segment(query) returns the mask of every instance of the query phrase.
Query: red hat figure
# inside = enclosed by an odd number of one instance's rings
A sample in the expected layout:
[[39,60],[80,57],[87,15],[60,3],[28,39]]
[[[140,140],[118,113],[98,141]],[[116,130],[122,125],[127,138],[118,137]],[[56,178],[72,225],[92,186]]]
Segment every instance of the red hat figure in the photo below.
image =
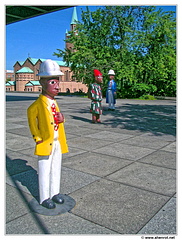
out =
[[102,76],[102,74],[98,69],[94,69],[94,76]]
[[98,69],[94,69],[93,71],[95,79],[94,83],[90,84],[88,91],[88,96],[91,100],[91,104],[90,111],[92,114],[92,123],[101,123],[100,116],[102,113],[102,92],[100,84],[102,83],[102,74]]

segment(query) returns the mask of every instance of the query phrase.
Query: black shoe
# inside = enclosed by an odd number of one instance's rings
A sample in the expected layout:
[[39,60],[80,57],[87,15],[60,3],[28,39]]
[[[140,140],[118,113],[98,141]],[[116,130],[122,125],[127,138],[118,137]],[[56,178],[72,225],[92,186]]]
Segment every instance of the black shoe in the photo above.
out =
[[54,209],[56,206],[54,202],[49,198],[45,200],[44,200],[41,205],[46,208],[49,209]]
[[60,193],[58,194],[53,196],[52,199],[55,203],[62,204],[64,203],[64,199],[62,198]]

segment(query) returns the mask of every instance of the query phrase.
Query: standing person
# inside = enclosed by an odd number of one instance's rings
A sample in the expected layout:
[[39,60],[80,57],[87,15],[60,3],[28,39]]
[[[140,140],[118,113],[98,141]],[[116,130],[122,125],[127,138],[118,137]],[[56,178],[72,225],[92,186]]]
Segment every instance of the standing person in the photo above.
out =
[[92,84],[90,84],[89,91],[89,98],[92,100],[91,105],[90,111],[92,114],[92,123],[101,123],[100,116],[102,113],[102,103],[101,105],[102,99],[102,92],[100,84],[102,83],[102,78],[103,80],[102,74],[99,70],[95,69],[94,68],[94,72],[95,82]]
[[117,88],[115,80],[114,82],[115,74],[114,70],[109,70],[108,74],[110,79],[110,81],[108,83],[108,87],[106,93],[106,103],[109,103],[109,108],[107,109],[113,111],[115,110],[116,98],[116,88]]
[[40,203],[44,208],[52,209],[56,207],[55,203],[62,204],[64,201],[60,194],[61,165],[62,159],[62,153],[67,153],[68,149],[64,127],[64,116],[60,111],[57,103],[54,97],[58,94],[59,90],[59,75],[63,75],[59,68],[59,65],[54,61],[49,59],[41,63],[39,73],[36,75],[40,76],[40,83],[42,87],[42,93],[37,100],[30,105],[27,111],[29,126],[32,136],[36,143],[34,155],[38,155],[38,168],[39,190]]

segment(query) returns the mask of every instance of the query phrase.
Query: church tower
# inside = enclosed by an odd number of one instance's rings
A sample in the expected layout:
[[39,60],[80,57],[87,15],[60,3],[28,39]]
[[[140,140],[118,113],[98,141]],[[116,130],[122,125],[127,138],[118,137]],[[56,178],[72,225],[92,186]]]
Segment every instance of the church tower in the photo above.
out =
[[[78,21],[77,13],[76,8],[75,6],[73,10],[72,18],[70,26],[70,31],[74,31],[76,36],[77,33],[75,30],[76,26],[76,25]],[[73,49],[73,44],[68,42],[66,42],[66,49],[71,49],[69,50]],[[69,39],[69,34],[67,30],[66,31],[66,39]]]

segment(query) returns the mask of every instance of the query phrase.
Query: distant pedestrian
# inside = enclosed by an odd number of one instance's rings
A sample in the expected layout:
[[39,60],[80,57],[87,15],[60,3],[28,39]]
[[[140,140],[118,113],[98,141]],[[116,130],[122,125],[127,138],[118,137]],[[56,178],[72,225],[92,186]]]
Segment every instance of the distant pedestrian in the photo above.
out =
[[109,70],[108,74],[110,79],[110,82],[109,80],[108,85],[106,93],[106,103],[110,104],[109,105],[108,111],[109,110],[113,111],[115,110],[116,98],[116,92],[117,86],[115,80],[114,82],[115,74],[114,70]]
[[94,72],[95,82],[92,84],[90,84],[88,92],[88,96],[91,100],[91,106],[90,111],[92,114],[92,123],[101,123],[100,116],[102,113],[102,92],[100,84],[102,83],[102,78],[103,80],[102,74],[99,70],[95,69],[94,68]]

